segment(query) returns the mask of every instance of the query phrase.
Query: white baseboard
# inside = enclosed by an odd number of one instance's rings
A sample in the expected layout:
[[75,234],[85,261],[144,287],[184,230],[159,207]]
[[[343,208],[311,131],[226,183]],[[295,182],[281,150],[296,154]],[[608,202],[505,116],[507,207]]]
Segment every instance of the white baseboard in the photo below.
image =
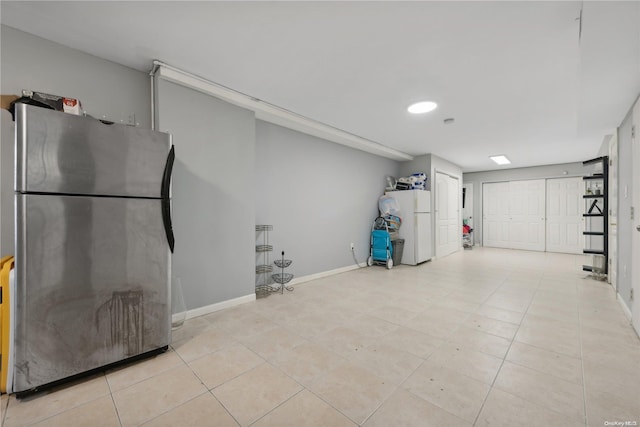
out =
[[616,298],[620,304],[620,305],[622,308],[624,313],[627,317],[629,321],[632,321],[632,313],[618,293],[616,293]]
[[[251,294],[198,308],[187,311],[185,319],[190,319],[212,313],[223,309],[228,308],[256,300],[255,294]],[[351,271],[360,268],[356,265],[352,265],[343,267],[314,274],[295,278],[286,285],[290,286],[300,284],[314,280],[345,272]],[[179,320],[178,315],[173,315],[174,322]]]
[[[187,311],[185,319],[190,319],[208,314],[227,308],[250,302],[255,301],[256,297],[254,292],[251,294],[247,295],[220,302],[190,310]],[[172,317],[176,320],[176,314]]]
[[286,285],[290,286],[299,284],[322,278],[354,270],[361,268],[356,265],[352,265],[348,266],[335,269],[313,274],[299,277],[294,279]]

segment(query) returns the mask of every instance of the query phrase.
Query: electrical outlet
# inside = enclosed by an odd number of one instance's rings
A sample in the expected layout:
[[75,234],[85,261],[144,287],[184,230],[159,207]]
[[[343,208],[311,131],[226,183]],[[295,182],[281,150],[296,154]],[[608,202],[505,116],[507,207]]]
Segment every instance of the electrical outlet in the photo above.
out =
[[350,243],[350,248],[353,252],[354,248],[354,243],[352,243],[354,242]]

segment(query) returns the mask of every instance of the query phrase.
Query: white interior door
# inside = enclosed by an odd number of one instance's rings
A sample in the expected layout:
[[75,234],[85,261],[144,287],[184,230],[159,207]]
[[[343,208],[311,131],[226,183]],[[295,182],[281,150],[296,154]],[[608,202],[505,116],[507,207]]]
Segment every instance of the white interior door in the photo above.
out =
[[487,183],[483,184],[483,246],[505,248],[510,248],[509,207],[509,182],[500,182],[498,183]]
[[448,255],[456,251],[460,247],[462,223],[460,218],[459,203],[461,192],[458,179],[442,173],[436,172],[436,204],[435,208],[436,218],[436,256],[440,257]]
[[[640,101],[634,106],[633,117],[632,146],[632,155],[633,163],[632,168],[633,172],[632,189],[632,204],[634,212],[632,227],[632,259],[636,259],[640,258],[640,135],[638,135],[640,131]],[[632,308],[632,322],[636,331],[640,336],[640,262],[632,262],[632,286],[633,298],[631,302]]]
[[546,185],[546,250],[550,252],[581,254],[584,246],[582,233],[584,228],[582,213],[582,199],[584,184],[581,176],[568,178],[548,179]]
[[615,130],[609,142],[609,171],[608,190],[609,200],[608,204],[609,208],[609,226],[608,233],[609,237],[608,250],[609,258],[608,281],[617,292],[617,215],[618,193],[618,145],[617,130]]
[[449,253],[459,250],[461,246],[462,236],[461,199],[461,184],[459,179],[454,177],[448,176],[448,189],[449,197],[448,201],[449,205],[449,232],[448,234],[449,238],[448,245]]

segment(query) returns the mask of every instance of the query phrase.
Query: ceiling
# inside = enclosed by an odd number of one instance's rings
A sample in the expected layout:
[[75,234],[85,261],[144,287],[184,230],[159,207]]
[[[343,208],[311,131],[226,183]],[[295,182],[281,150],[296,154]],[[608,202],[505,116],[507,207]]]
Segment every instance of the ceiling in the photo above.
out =
[[[148,73],[155,59],[301,115],[411,155],[433,153],[460,165],[465,172],[499,169],[487,156],[504,153],[512,160],[510,168],[580,161],[596,155],[604,137],[619,125],[640,91],[640,2],[574,2],[570,1],[526,2],[346,1],[293,2],[75,1],[1,2],[1,23]],[[415,116],[406,111],[407,105],[420,100],[433,100],[440,105],[433,113]],[[455,118],[454,124],[443,124],[445,118]]]

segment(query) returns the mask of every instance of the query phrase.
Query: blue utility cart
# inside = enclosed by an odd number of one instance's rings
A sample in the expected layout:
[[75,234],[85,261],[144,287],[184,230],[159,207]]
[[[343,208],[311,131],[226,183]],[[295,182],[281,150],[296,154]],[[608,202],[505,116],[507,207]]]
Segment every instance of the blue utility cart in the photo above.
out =
[[374,222],[371,233],[371,246],[370,255],[367,261],[367,265],[372,266],[373,264],[386,265],[387,269],[391,269],[393,266],[393,261],[392,256],[393,252],[393,248],[387,222],[384,217],[378,217]]

